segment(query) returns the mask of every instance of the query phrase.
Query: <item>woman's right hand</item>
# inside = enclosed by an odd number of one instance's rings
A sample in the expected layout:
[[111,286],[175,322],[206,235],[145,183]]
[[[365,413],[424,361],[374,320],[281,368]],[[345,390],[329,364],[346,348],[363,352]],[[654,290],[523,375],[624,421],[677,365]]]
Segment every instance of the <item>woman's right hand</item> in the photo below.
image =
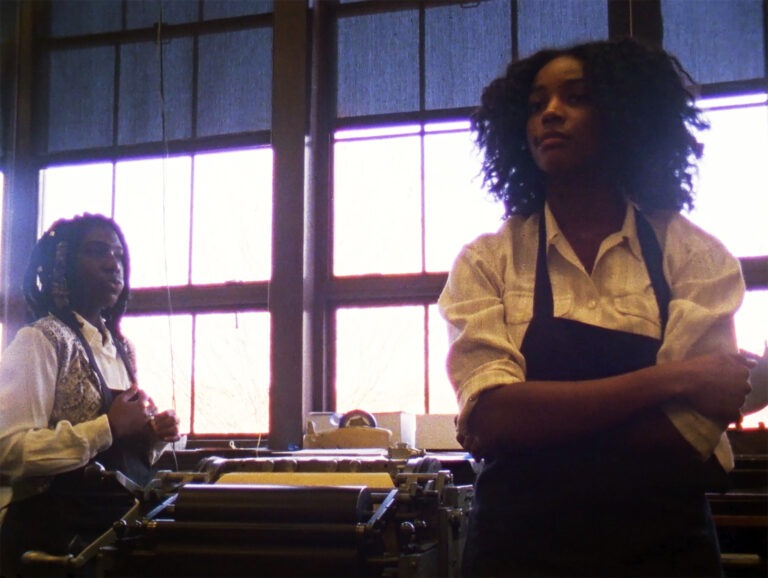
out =
[[151,401],[148,395],[135,384],[131,388],[115,397],[107,414],[114,439],[119,438],[141,432],[151,416],[147,413],[147,408]]
[[684,392],[683,396],[694,409],[706,417],[722,423],[735,423],[741,419],[741,409],[751,389],[750,370],[757,363],[746,356],[734,353],[717,352],[700,356],[679,362],[683,373]]

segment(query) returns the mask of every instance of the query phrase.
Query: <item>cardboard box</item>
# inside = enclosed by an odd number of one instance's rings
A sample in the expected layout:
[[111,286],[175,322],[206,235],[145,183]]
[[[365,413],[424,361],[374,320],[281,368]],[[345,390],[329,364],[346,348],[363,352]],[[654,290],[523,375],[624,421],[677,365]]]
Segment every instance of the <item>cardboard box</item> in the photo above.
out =
[[416,416],[416,447],[420,449],[435,450],[461,450],[462,448],[456,440],[455,414],[425,414]]
[[405,443],[410,447],[416,447],[416,415],[405,412],[386,412],[382,413],[373,413],[377,423],[377,427],[387,429],[392,432],[392,444]]

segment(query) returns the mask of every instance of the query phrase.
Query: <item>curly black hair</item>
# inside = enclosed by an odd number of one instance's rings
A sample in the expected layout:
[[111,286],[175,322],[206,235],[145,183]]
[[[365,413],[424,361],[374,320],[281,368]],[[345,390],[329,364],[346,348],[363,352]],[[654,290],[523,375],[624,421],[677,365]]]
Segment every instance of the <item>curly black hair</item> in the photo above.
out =
[[65,242],[66,250],[64,281],[69,292],[77,286],[76,264],[80,246],[87,232],[96,226],[108,226],[115,232],[123,247],[124,286],[114,306],[101,312],[106,326],[120,343],[124,345],[125,341],[120,329],[120,321],[126,310],[129,294],[130,264],[128,250],[123,233],[115,221],[102,215],[85,213],[70,219],[61,219],[55,222],[37,242],[30,256],[23,282],[23,291],[31,322],[52,313],[73,329],[80,327],[68,303],[61,304],[54,297],[55,271],[58,250]]
[[685,83],[694,84],[690,76],[675,57],[661,49],[644,45],[632,39],[596,41],[561,49],[544,49],[527,58],[510,63],[504,76],[495,79],[484,89],[480,106],[471,115],[471,125],[477,146],[483,151],[483,181],[492,195],[503,202],[508,216],[513,214],[530,215],[542,209],[545,195],[542,176],[527,146],[526,127],[529,114],[529,94],[535,78],[540,69],[556,57],[571,56],[582,62],[586,85],[595,106],[605,159],[604,166],[614,186],[645,211],[690,209],[693,205],[693,177],[703,149],[693,131],[709,128]]

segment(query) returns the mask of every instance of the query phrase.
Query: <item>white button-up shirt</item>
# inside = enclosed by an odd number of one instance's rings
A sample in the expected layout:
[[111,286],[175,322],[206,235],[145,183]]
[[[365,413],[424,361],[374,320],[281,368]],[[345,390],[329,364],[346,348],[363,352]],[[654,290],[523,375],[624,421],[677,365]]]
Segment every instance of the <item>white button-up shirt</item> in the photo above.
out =
[[[448,323],[451,344],[448,356],[448,374],[457,394],[460,409],[459,424],[465,423],[479,393],[487,389],[526,381],[526,362],[519,349],[532,317],[538,237],[539,215],[510,217],[495,234],[485,234],[463,248],[455,262],[438,304]],[[684,359],[715,350],[737,351],[733,315],[742,302],[745,289],[739,263],[719,241],[676,212],[647,217],[663,249],[663,272],[672,292],[667,329],[656,361],[661,362]],[[555,316],[601,327],[657,338],[662,337],[658,307],[638,241],[634,208],[629,204],[622,228],[602,241],[591,275],[587,272],[546,206],[547,255]],[[705,458],[714,452],[727,470],[733,467],[733,457],[722,427],[680,403],[669,403],[664,410],[680,432]]]

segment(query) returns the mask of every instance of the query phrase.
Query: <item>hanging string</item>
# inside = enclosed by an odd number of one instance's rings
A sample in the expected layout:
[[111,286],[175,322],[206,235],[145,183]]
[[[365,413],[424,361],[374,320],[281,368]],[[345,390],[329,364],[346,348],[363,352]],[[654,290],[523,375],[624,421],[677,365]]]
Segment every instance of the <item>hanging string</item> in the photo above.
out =
[[[159,88],[161,131],[161,139],[163,147],[162,170],[162,222],[163,256],[168,315],[169,356],[171,379],[172,408],[175,412],[177,407],[176,392],[176,379],[175,360],[172,335],[173,331],[173,309],[172,296],[170,288],[168,253],[168,237],[167,230],[168,216],[167,212],[169,147],[167,134],[166,107],[164,77],[163,25],[164,21],[162,0],[158,0],[158,21],[156,25],[156,41],[159,70]],[[176,469],[178,471],[178,462],[175,449],[175,443],[171,446]]]

